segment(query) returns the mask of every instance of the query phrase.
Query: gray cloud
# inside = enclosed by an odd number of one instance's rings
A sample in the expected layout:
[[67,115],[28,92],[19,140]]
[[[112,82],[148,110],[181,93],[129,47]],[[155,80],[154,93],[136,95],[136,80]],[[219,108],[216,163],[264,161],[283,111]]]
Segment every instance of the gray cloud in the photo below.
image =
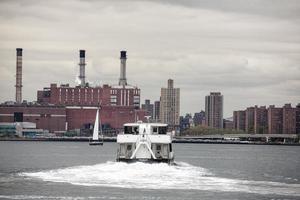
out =
[[89,0],[51,1],[0,1],[0,85],[0,101],[14,100],[15,48],[20,47],[24,48],[24,99],[35,100],[36,90],[49,86],[51,82],[75,84],[75,78],[78,73],[78,49],[87,49],[87,79],[94,84],[116,84],[119,76],[119,51],[125,48],[128,52],[128,79],[131,84],[139,86],[142,90],[142,98],[159,99],[160,88],[166,86],[167,78],[173,78],[176,86],[181,88],[181,113],[194,112],[204,109],[204,96],[211,91],[221,91],[225,97],[225,116],[230,116],[234,110],[257,104],[262,105],[291,103],[295,104],[299,102],[300,80],[300,32],[299,21],[300,9],[297,1],[270,1],[266,0],[244,1],[145,1],[93,1]]
[[245,14],[261,15],[273,17],[278,18],[287,18],[289,19],[294,18],[298,18],[300,14],[299,13],[300,6],[298,0],[285,0],[287,1],[279,0],[254,0],[248,1],[250,0],[220,0],[216,1],[204,0],[189,0],[185,1],[179,0],[173,0],[161,1],[157,0],[157,2],[163,2],[170,5],[174,5],[175,4],[192,8],[200,8],[214,10],[218,10],[222,12],[233,12]]

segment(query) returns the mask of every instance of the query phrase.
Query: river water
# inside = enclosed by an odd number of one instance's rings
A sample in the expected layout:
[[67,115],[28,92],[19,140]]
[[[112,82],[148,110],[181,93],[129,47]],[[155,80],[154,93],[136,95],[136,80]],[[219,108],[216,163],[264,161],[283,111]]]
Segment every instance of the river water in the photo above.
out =
[[276,199],[300,199],[300,146],[239,145],[223,144],[174,144],[175,158],[176,165],[136,163],[129,164],[115,162],[117,143],[106,143],[102,146],[90,146],[85,142],[26,142],[0,141],[0,199],[64,199],[69,200],[74,199],[78,200],[85,199],[147,199],[151,200],[178,199]]

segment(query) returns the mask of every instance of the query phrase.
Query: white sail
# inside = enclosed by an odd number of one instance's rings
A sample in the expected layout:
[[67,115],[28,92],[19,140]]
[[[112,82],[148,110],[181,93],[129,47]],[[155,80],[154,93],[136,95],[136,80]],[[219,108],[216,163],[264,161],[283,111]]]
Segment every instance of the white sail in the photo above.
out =
[[99,109],[97,109],[96,117],[94,127],[93,134],[93,138],[91,139],[95,140],[99,140]]

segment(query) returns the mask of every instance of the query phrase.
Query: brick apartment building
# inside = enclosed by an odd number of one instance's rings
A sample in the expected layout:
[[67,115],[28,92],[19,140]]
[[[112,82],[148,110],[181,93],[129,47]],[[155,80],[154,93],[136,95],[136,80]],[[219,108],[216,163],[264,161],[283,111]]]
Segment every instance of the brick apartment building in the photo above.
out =
[[[248,107],[245,111],[245,132],[251,134],[255,133],[256,134],[300,134],[300,106],[292,108],[291,104],[286,104],[282,107],[276,107],[273,105],[271,105],[267,108],[263,106]],[[242,111],[234,111],[233,114],[234,125],[234,129],[239,130],[239,127],[243,127],[244,123],[243,121],[238,120],[239,114],[244,112]]]
[[248,107],[245,111],[245,131],[250,134],[254,134],[254,107]]
[[274,105],[270,105],[268,109],[268,133],[271,134],[279,134],[283,133],[283,128],[282,130],[283,125],[283,121],[282,108],[276,107]]
[[254,133],[257,134],[266,134],[268,131],[268,111],[265,106],[260,106],[262,107],[255,106],[254,109]]
[[246,111],[234,111],[233,114],[233,128],[237,130],[240,130],[245,131],[246,125]]

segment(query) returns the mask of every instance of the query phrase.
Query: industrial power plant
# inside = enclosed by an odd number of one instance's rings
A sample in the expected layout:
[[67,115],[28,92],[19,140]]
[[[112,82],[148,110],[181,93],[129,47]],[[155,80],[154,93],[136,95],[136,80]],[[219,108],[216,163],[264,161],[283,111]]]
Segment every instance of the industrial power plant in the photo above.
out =
[[86,79],[85,72],[86,62],[85,60],[86,50],[79,50],[79,77],[80,82],[77,86],[73,87],[68,84],[57,85],[56,83],[51,83],[50,86],[37,91],[37,101],[33,103],[22,102],[22,70],[23,48],[16,48],[16,83],[15,88],[16,90],[14,103],[5,103],[0,105],[0,123],[14,124],[13,129],[19,129],[22,136],[28,134],[34,135],[43,132],[53,133],[57,136],[62,136],[67,133],[75,135],[88,136],[93,125],[97,109],[100,108],[99,116],[104,131],[113,135],[117,134],[121,130],[124,123],[133,122],[137,120],[145,120],[146,111],[140,108],[140,90],[138,87],[129,85],[126,78],[126,64],[127,56],[125,51],[120,51],[120,75],[118,84],[114,85],[103,84],[102,86],[90,86]]

